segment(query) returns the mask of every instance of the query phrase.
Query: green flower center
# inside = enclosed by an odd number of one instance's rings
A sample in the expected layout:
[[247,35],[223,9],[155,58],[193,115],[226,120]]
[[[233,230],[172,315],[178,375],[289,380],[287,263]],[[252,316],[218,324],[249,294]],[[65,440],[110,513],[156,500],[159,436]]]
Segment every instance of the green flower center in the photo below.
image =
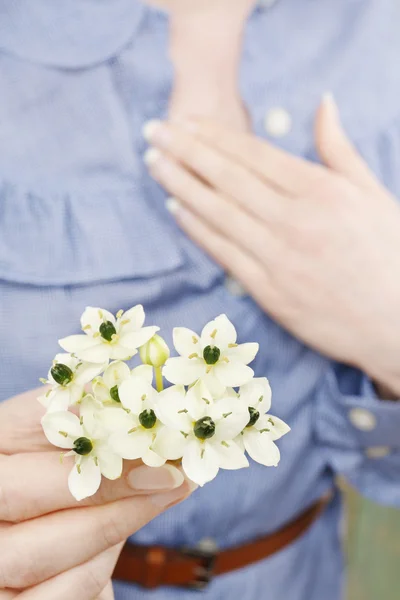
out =
[[93,449],[93,445],[91,440],[85,437],[80,437],[74,441],[74,445],[73,449],[77,454],[82,455],[88,455]]
[[113,401],[114,400],[116,402],[121,403],[118,390],[118,385],[114,385],[110,390],[110,395]]
[[254,425],[258,420],[260,417],[260,413],[255,408],[251,407],[248,408],[248,409],[250,417],[248,424],[247,423],[246,427],[250,427]]
[[142,426],[146,429],[150,429],[153,428],[156,423],[157,419],[155,412],[151,409],[148,409],[139,414],[139,421]]
[[61,386],[65,386],[71,382],[73,378],[73,372],[68,366],[60,363],[54,365],[51,369],[51,374],[54,380]]
[[204,347],[203,353],[203,357],[207,365],[212,365],[216,364],[220,357],[221,352],[219,348],[215,346],[209,346],[211,345]]
[[216,427],[214,422],[210,417],[206,416],[198,420],[194,425],[194,433],[197,438],[201,440],[209,439],[214,436]]
[[100,324],[99,330],[101,337],[107,341],[111,342],[112,340],[112,336],[116,334],[116,330],[114,325],[111,321],[107,321]]

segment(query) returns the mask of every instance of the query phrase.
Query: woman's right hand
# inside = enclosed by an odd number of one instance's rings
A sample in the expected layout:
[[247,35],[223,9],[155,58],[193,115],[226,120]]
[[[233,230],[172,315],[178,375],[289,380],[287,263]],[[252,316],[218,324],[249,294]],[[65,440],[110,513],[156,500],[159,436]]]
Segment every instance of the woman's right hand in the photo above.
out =
[[96,597],[106,600],[113,598],[109,583],[115,564],[125,540],[166,509],[189,496],[195,486],[186,480],[180,470],[170,465],[156,469],[147,467],[138,461],[127,463],[122,477],[116,481],[103,480],[99,492],[92,498],[78,503],[69,492],[67,479],[71,466],[67,458],[61,466],[59,452],[49,445],[41,429],[40,420],[44,410],[36,400],[39,391],[33,390],[0,404],[0,600],[6,600],[16,597],[20,600],[69,600],[75,596],[83,600],[91,600]]

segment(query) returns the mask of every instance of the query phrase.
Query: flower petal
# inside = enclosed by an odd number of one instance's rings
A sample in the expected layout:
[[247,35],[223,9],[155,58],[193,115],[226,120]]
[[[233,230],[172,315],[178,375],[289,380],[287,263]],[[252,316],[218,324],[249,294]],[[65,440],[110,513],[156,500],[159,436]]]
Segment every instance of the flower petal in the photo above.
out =
[[249,416],[248,407],[237,399],[229,398],[224,398],[215,403],[210,410],[210,415],[216,425],[215,440],[224,441],[232,440],[238,436],[241,431],[245,428],[249,420]]
[[79,419],[77,416],[70,412],[66,411],[60,411],[58,412],[50,412],[43,416],[41,422],[45,435],[49,442],[55,446],[66,449],[69,449],[73,447],[73,441],[82,435],[82,430]]
[[278,448],[267,432],[262,433],[253,428],[250,428],[244,432],[243,439],[246,450],[253,460],[265,466],[277,466],[280,460],[280,452]]
[[223,314],[207,324],[203,329],[201,335],[201,344],[203,349],[209,345],[216,345],[221,351],[221,352],[226,350],[230,344],[236,344],[237,334],[234,326],[225,314]]
[[69,353],[74,353],[88,349],[97,346],[99,342],[98,338],[94,339],[84,334],[78,334],[74,335],[68,336],[59,340],[58,342],[61,347]]
[[201,486],[215,478],[219,470],[219,459],[218,455],[210,444],[202,443],[192,437],[186,445],[182,461],[182,467],[189,479]]
[[106,321],[110,321],[111,323],[115,324],[116,320],[113,314],[106,310],[96,307],[87,307],[82,315],[80,320],[82,329],[88,335],[92,337],[94,333],[98,332],[101,324]]
[[160,421],[170,428],[187,433],[189,432],[192,426],[192,421],[186,407],[186,399],[184,389],[177,386],[168,389],[160,393],[154,406],[155,413]]
[[144,379],[148,382],[149,385],[152,385],[153,379],[153,367],[149,365],[143,364],[136,367],[131,371],[130,376],[131,378],[140,377]]
[[106,369],[103,375],[103,380],[106,385],[110,389],[116,385],[119,385],[130,377],[130,370],[127,364],[119,360],[110,363]]
[[246,365],[253,361],[259,349],[259,343],[244,343],[224,351],[224,356],[226,356],[234,361],[240,362]]
[[254,427],[259,430],[264,429],[269,429],[268,435],[272,440],[276,440],[280,439],[283,435],[287,434],[291,429],[285,422],[277,417],[270,415],[263,415],[257,422]]
[[58,412],[67,411],[71,403],[71,395],[69,387],[65,388],[57,385],[47,398],[47,406],[48,412]]
[[74,466],[69,475],[68,484],[70,491],[76,500],[80,501],[95,494],[99,489],[101,481],[101,475],[100,466],[96,464],[93,456],[83,457],[80,466],[80,473],[78,470],[77,465]]
[[123,459],[119,456],[111,451],[111,450],[107,445],[96,447],[96,454],[99,464],[102,475],[108,479],[113,480],[117,479],[121,476],[123,467]]
[[121,457],[127,459],[132,460],[141,458],[149,448],[152,442],[152,435],[150,431],[139,428],[138,430],[131,433],[127,433],[117,432],[111,435],[109,441],[110,448]]
[[249,407],[253,407],[262,414],[268,412],[271,406],[271,402],[272,394],[270,385],[267,378],[255,378],[248,383],[240,387],[240,399]]
[[213,398],[217,399],[225,396],[226,386],[222,384],[216,375],[215,366],[210,371],[210,372],[201,377],[202,380],[206,386]]
[[83,386],[91,381],[96,377],[106,368],[107,364],[106,362],[102,364],[94,363],[83,362],[78,366],[76,370],[74,379],[74,383],[79,384]]
[[176,350],[180,355],[186,358],[196,352],[202,358],[202,348],[200,344],[200,338],[195,332],[190,329],[182,327],[177,327],[173,329],[173,343]]
[[151,448],[159,455],[164,457],[168,460],[175,460],[180,459],[183,455],[186,444],[187,437],[184,436],[180,431],[172,429],[168,427],[162,427],[157,434],[156,439]]
[[151,339],[156,332],[159,331],[159,327],[152,326],[148,327],[144,327],[138,331],[126,332],[122,331],[119,340],[119,344],[125,348],[128,348],[134,350],[138,348],[144,344]]
[[134,377],[122,382],[118,390],[121,403],[124,407],[130,410],[134,415],[139,415],[143,408],[143,400],[147,398],[149,394],[152,391],[148,383],[144,378],[138,377]]
[[228,363],[220,361],[214,366],[214,372],[216,377],[220,382],[223,385],[227,387],[237,387],[243,385],[248,382],[253,378],[254,374],[253,370],[249,367],[241,363],[235,361],[231,361]]
[[98,412],[98,418],[101,423],[108,432],[113,433],[120,431],[122,431],[126,433],[134,427],[138,426],[139,422],[137,418],[129,414],[118,405],[114,406],[109,406]]
[[92,391],[96,399],[101,402],[107,402],[111,400],[108,386],[104,382],[101,377],[94,380],[92,384]]
[[202,380],[198,380],[186,393],[186,403],[185,405],[191,418],[195,421],[204,417],[210,413],[211,406],[214,404],[211,394]]
[[82,360],[93,363],[100,363],[102,364],[108,361],[110,344],[104,342],[101,337],[93,338],[86,335],[74,335],[60,340],[59,341],[60,346],[64,349],[75,354]]
[[119,320],[120,329],[123,329],[123,332],[139,331],[143,326],[145,319],[145,313],[142,305],[137,305],[132,308],[128,310],[123,313]]
[[143,454],[142,459],[143,463],[150,467],[159,467],[165,464],[166,460],[166,459],[161,457],[155,452],[151,449],[150,448]]
[[210,442],[218,455],[220,468],[231,470],[241,469],[249,466],[249,463],[244,453],[244,449],[241,449],[234,441],[224,442],[212,442],[212,439]]
[[175,357],[167,360],[163,369],[163,375],[170,383],[181,385],[189,385],[193,383],[203,375],[205,374],[206,366],[203,360],[195,358],[191,359],[179,357]]

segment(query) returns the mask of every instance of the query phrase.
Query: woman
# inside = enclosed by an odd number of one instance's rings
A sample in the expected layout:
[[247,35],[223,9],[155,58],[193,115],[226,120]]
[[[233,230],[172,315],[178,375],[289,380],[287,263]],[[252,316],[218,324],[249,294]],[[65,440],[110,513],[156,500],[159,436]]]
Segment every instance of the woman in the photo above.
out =
[[[118,565],[115,598],[194,598],[193,588],[204,583],[206,598],[336,600],[342,596],[342,562],[339,531],[341,504],[333,478],[343,472],[360,491],[378,502],[400,505],[399,458],[400,406],[387,400],[400,394],[398,315],[400,255],[400,211],[391,194],[399,193],[398,97],[400,77],[388,64],[399,52],[397,2],[370,0],[278,0],[273,3],[165,0],[152,7],[133,1],[69,3],[62,7],[38,0],[34,4],[21,1],[0,4],[1,131],[0,168],[2,177],[0,254],[1,360],[0,461],[0,598],[45,599],[112,597],[109,579],[124,539],[134,532],[135,558],[125,552]],[[223,311],[233,320],[242,341],[259,341],[261,349],[253,367],[257,375],[270,377],[276,411],[293,429],[280,443],[282,462],[277,470],[254,465],[244,471],[224,472],[177,507],[151,520],[166,508],[189,496],[193,490],[174,467],[151,473],[136,464],[119,485],[104,487],[94,506],[77,507],[66,493],[65,474],[39,434],[35,392],[7,399],[34,386],[56,352],[55,340],[71,333],[84,306],[101,304],[113,311],[143,302],[150,320],[167,332],[177,323],[195,330]],[[164,585],[173,570],[166,549],[186,547],[197,569],[181,589]],[[203,539],[223,551],[238,546],[241,568],[213,577],[213,553],[194,550]],[[281,544],[284,527],[291,531],[291,541],[250,561],[244,545],[260,538],[269,547],[276,532]],[[332,89],[354,148],[344,133],[332,95],[321,97]],[[146,146],[140,130],[149,119],[144,135],[153,148],[142,161]],[[308,524],[296,540],[291,522]],[[325,510],[319,500],[328,494],[331,500]],[[146,166],[172,199],[150,178]],[[170,124],[156,123],[169,112]],[[316,145],[312,126],[317,110]],[[150,592],[134,581],[157,587]],[[178,557],[187,567],[187,552]]]

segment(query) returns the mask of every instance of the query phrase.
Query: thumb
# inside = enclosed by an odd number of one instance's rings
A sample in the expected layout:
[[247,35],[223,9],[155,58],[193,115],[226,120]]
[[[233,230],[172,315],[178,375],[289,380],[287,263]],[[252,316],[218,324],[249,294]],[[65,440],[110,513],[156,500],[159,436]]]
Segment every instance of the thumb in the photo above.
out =
[[332,94],[328,93],[324,96],[317,113],[315,127],[316,144],[318,152],[323,162],[330,168],[348,179],[359,186],[368,188],[375,187],[379,184],[366,163],[361,157],[347,136],[342,126],[338,108]]
[[46,411],[37,400],[38,396],[43,395],[43,387],[20,394],[0,403],[0,454],[11,454],[23,452],[34,452],[55,449],[47,441],[43,433],[41,422],[41,418]]

